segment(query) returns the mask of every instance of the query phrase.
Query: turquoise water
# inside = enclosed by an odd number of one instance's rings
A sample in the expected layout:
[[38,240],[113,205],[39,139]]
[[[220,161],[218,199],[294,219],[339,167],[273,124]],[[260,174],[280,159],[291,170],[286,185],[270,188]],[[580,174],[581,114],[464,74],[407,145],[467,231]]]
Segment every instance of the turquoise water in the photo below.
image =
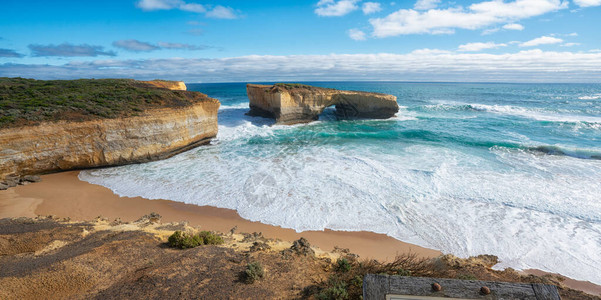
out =
[[303,231],[328,228],[342,230],[365,230],[387,234],[398,239],[462,256],[496,254],[502,261],[497,267],[536,268],[601,284],[601,84],[506,84],[315,82],[307,84],[332,88],[380,92],[396,95],[401,109],[395,118],[384,120],[337,120],[332,108],[327,109],[316,123],[290,126],[273,125],[273,120],[247,116],[248,104],[244,84],[188,84],[189,89],[205,93],[221,101],[219,135],[209,146],[197,148],[164,161],[135,165],[85,171],[79,176],[84,180],[109,187],[119,195],[168,199],[189,203],[236,209],[244,218]]

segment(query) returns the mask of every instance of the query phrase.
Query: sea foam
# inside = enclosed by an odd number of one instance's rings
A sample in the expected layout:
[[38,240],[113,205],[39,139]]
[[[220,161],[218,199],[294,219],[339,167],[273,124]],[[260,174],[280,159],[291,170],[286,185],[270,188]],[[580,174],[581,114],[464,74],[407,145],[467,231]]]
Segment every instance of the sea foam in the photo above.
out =
[[[439,103],[432,106],[423,102],[413,104],[407,101],[396,118],[385,120],[333,121],[326,113],[320,121],[292,126],[274,125],[271,119],[246,116],[247,102],[222,105],[219,116],[219,134],[211,145],[194,149],[166,160],[136,165],[81,171],[80,179],[108,187],[119,195],[171,200],[200,205],[209,205],[237,210],[243,218],[302,231],[329,229],[355,231],[366,230],[385,234],[398,239],[464,257],[481,254],[496,254],[502,262],[496,267],[535,268],[601,284],[601,161],[593,159],[601,150],[594,142],[598,135],[598,129],[582,136],[559,126],[549,127],[554,135],[544,132],[534,135],[531,123],[523,129],[512,127],[516,118],[567,120],[598,122],[600,118],[511,105]],[[497,126],[480,113],[512,117],[509,122]],[[470,105],[460,109],[468,114],[457,113],[457,105]],[[470,111],[479,116],[471,120]]]

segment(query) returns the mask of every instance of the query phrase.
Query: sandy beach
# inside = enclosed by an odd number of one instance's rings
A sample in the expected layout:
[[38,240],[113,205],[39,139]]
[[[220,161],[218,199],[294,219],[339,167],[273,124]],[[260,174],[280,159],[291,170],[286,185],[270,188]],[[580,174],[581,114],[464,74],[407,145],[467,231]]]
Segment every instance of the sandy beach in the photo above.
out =
[[[238,232],[261,232],[266,237],[292,241],[304,236],[314,245],[325,251],[331,251],[335,247],[346,248],[363,258],[371,258],[384,261],[394,258],[397,253],[413,252],[422,257],[435,257],[443,254],[438,251],[399,241],[386,235],[363,231],[359,232],[333,231],[333,230],[297,232],[293,230],[246,220],[240,217],[234,210],[187,204],[166,200],[150,200],[139,197],[120,197],[107,188],[82,181],[78,178],[79,170],[41,176],[42,182],[20,186],[0,192],[0,218],[17,217],[34,217],[38,215],[54,215],[60,217],[68,217],[74,220],[90,220],[100,216],[111,219],[119,218],[123,221],[133,221],[146,214],[153,212],[161,214],[163,222],[176,222],[187,221],[190,225],[221,232],[228,232],[235,227]],[[569,287],[594,294],[601,294],[601,286],[587,282],[568,279],[564,282]],[[524,270],[527,274],[543,275],[546,273],[539,270]]]
[[238,232],[262,232],[265,237],[292,241],[304,236],[314,245],[325,251],[331,250],[336,246],[349,249],[363,258],[372,258],[380,260],[388,260],[394,258],[397,253],[413,252],[423,257],[437,257],[441,252],[402,242],[386,235],[369,232],[349,232],[328,230],[320,231],[307,231],[299,233],[294,230],[249,221],[242,218],[233,210],[204,206],[198,206],[166,200],[150,200],[139,197],[120,197],[107,188],[78,180],[78,170],[41,176],[42,182],[20,186],[4,191],[0,191],[0,218],[13,217],[34,217],[38,215],[55,215],[59,217],[68,217],[74,220],[90,220],[100,216],[111,219],[119,218],[124,221],[133,221],[146,214],[153,212],[161,214],[163,222],[173,222],[188,221],[190,225],[221,232],[228,232],[236,226]]

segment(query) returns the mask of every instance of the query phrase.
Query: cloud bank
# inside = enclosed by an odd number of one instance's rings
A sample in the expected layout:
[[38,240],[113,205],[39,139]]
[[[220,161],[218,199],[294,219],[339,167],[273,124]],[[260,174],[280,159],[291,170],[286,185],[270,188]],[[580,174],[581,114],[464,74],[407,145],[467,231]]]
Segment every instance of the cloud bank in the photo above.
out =
[[162,78],[192,82],[235,82],[325,80],[380,80],[405,81],[527,82],[601,82],[601,52],[562,52],[544,51],[537,49],[501,54],[469,53],[457,53],[440,50],[423,49],[404,54],[351,54],[268,56],[255,55],[238,57],[211,59],[190,59],[174,58],[170,59],[74,61],[63,65],[29,65],[8,63],[0,64],[0,75],[12,77],[19,76],[46,79],[95,78],[118,77],[144,79]]
[[0,57],[4,57],[17,58],[23,57],[23,55],[15,51],[16,50],[0,48]]
[[200,46],[180,43],[159,42],[155,45],[150,43],[140,41],[133,39],[128,39],[126,40],[121,40],[113,42],[112,45],[115,47],[134,52],[147,52],[156,50],[167,49],[192,50],[202,50],[207,49],[212,47],[201,45]]

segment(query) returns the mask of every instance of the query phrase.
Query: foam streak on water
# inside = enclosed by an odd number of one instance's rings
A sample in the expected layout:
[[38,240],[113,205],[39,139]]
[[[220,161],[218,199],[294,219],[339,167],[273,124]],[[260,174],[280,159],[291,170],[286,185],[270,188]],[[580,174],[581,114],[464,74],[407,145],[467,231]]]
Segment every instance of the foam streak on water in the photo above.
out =
[[333,113],[327,112],[316,122],[304,125],[286,126],[273,125],[271,120],[243,115],[248,109],[243,84],[188,85],[221,100],[219,135],[210,146],[201,147],[162,161],[81,172],[80,179],[109,187],[119,195],[163,199],[234,209],[244,218],[303,231],[328,228],[338,230],[366,230],[386,234],[400,240],[462,256],[493,254],[499,256],[502,262],[498,267],[535,268],[601,284],[601,158],[601,130],[598,126],[601,116],[601,101],[582,97],[600,94],[601,87],[593,85],[559,85],[414,84],[370,83],[314,83],[328,87],[377,91],[397,95],[402,108],[397,117],[389,120],[337,121]]

